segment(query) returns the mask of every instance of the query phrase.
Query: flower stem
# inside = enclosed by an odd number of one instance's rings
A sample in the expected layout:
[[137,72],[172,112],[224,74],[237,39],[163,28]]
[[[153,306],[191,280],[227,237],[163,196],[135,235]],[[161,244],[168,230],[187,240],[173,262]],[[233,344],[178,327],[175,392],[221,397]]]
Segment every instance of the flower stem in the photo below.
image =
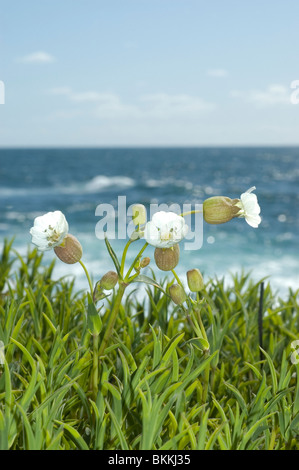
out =
[[125,264],[126,257],[128,249],[132,242],[132,240],[130,240],[126,243],[122,257],[120,271],[121,277],[123,277]]
[[[202,398],[202,402],[203,404],[206,403],[208,395],[209,388],[210,370],[210,363],[209,363],[206,368],[204,374],[204,386]],[[204,358],[209,357],[210,353],[211,352],[207,351],[204,354]]]
[[196,310],[198,323],[199,323],[200,329],[204,339],[207,341],[208,341],[207,335],[203,324],[199,310]]
[[129,283],[130,283],[136,278],[140,275],[140,272],[137,272],[137,273],[129,277],[128,282]]
[[182,217],[189,215],[200,213],[204,212],[201,210],[192,210],[194,211],[190,211],[182,213],[179,215]]
[[147,247],[148,245],[148,243],[146,242],[135,258],[131,266],[128,271],[124,280],[126,282],[127,282],[132,271],[138,259],[140,258]]
[[[98,335],[93,335],[93,363],[91,381],[91,386],[94,400],[96,400],[98,391],[98,384],[99,370],[98,349],[99,339]],[[82,261],[80,260],[79,262],[83,269],[87,278],[90,290],[91,298],[92,300],[93,298],[93,291],[94,291],[92,282],[90,276],[86,267]]]
[[[204,374],[204,385],[202,399],[202,404],[206,403],[208,395],[209,388],[210,374],[210,362],[206,367]],[[200,329],[204,339],[208,342],[208,339],[205,328],[203,324],[199,308],[196,308],[197,319],[200,327]],[[209,357],[210,353],[210,350],[206,350],[205,352],[204,350],[204,358]],[[197,293],[197,301],[199,301],[199,293]]]
[[83,269],[87,278],[90,290],[91,296],[92,299],[93,297],[93,287],[91,279],[86,267],[82,261],[80,260],[79,262]]
[[174,269],[171,270],[175,278],[178,283],[184,290],[185,292],[185,289],[180,279],[176,273]]
[[[207,398],[209,389],[210,371],[210,363],[206,366],[204,374],[204,385],[202,399],[203,404],[206,403]],[[202,323],[200,314],[198,312],[198,317],[200,325],[201,331],[205,340],[208,342],[207,336],[204,327]],[[206,358],[210,356],[210,351],[209,349],[204,351],[204,358]]]
[[124,293],[126,288],[126,284],[122,281],[119,286],[119,289],[111,312],[109,318],[108,323],[106,327],[105,333],[100,345],[99,352],[98,350],[98,355],[101,356],[104,352],[108,342],[113,330],[115,323],[119,310]]

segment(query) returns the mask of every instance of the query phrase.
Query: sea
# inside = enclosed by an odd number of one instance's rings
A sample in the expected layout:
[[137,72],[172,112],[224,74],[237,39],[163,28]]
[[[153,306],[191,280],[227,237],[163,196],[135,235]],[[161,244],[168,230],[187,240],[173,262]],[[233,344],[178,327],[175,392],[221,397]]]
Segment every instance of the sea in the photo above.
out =
[[[286,296],[289,289],[299,289],[299,147],[261,147],[203,148],[90,148],[0,149],[0,249],[5,239],[15,237],[14,246],[24,257],[31,243],[30,229],[36,217],[51,211],[61,210],[68,220],[70,232],[80,240],[83,248],[83,260],[95,281],[99,280],[104,273],[114,268],[98,229],[107,208],[111,207],[117,218],[124,217],[124,201],[127,207],[135,203],[142,203],[150,210],[153,204],[176,205],[182,208],[202,204],[205,199],[219,195],[237,198],[249,188],[255,186],[261,210],[262,222],[257,229],[250,227],[244,219],[237,218],[227,223],[219,225],[197,224],[191,219],[191,229],[201,231],[201,245],[196,249],[186,249],[181,243],[181,256],[177,271],[184,283],[186,270],[197,267],[201,270],[206,280],[225,277],[226,282],[230,283],[232,275],[250,271],[252,278],[257,282],[265,278],[281,296]],[[78,290],[88,288],[81,265],[66,265],[57,259],[53,277],[58,278],[65,276],[76,279],[75,285]],[[115,252],[120,257],[126,242],[123,235],[111,234],[110,242]],[[144,254],[152,259],[151,266],[159,279],[166,275],[156,267],[154,261],[154,248],[149,246]],[[131,245],[128,254],[128,266],[144,243],[139,240]],[[51,251],[45,254],[43,263],[48,264],[56,255]],[[147,267],[143,274],[151,275]]]

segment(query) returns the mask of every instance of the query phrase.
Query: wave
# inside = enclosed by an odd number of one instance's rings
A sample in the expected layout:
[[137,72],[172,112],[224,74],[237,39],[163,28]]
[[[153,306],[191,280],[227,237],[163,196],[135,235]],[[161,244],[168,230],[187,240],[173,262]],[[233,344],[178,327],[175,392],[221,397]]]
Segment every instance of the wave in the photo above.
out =
[[168,187],[179,188],[189,191],[195,188],[191,182],[185,180],[174,178],[165,178],[157,179],[145,177],[141,180],[137,181],[131,177],[118,175],[114,176],[98,175],[84,183],[75,182],[68,185],[56,185],[45,187],[32,187],[26,188],[0,187],[0,197],[13,197],[40,196],[46,196],[51,193],[60,194],[90,194],[99,193],[110,189],[129,189],[137,186],[149,188],[164,188]]
[[98,175],[88,182],[85,186],[84,190],[90,193],[99,192],[111,187],[123,188],[127,188],[135,186],[136,184],[135,180],[129,177],[123,176],[114,176],[110,177],[103,175]]
[[45,187],[16,188],[10,187],[0,187],[0,197],[13,197],[38,196],[47,195],[51,193],[60,194],[90,194],[104,191],[110,188],[119,189],[129,188],[136,186],[136,181],[130,177],[122,176],[113,176],[109,177],[104,175],[98,175],[85,183],[72,183],[68,186],[62,185],[56,185]]

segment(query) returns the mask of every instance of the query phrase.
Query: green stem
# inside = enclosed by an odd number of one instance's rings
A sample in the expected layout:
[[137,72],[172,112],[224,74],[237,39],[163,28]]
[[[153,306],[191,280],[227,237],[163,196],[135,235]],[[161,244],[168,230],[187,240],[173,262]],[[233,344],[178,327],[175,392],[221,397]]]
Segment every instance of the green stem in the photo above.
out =
[[140,272],[137,272],[137,273],[129,277],[128,282],[129,283],[130,283],[136,278],[140,275]]
[[[203,324],[199,308],[198,309],[198,305],[195,309],[196,315],[197,313],[197,318],[200,328],[202,334],[204,339],[208,342],[208,340],[204,325]],[[200,300],[199,296],[199,293],[198,291],[196,295],[197,300],[198,304]]]
[[99,341],[99,336],[97,335],[93,335],[93,360],[92,381],[92,389],[93,393],[94,401],[96,401],[98,392],[99,369],[99,355],[98,351]]
[[[98,347],[99,339],[98,335],[93,335],[93,364],[91,380],[91,387],[93,392],[93,396],[94,400],[96,400],[98,391],[98,384],[99,370],[98,351]],[[94,291],[92,282],[90,276],[86,267],[82,261],[80,260],[79,262],[83,269],[87,278],[90,290],[91,295],[91,299],[93,299],[93,291]]]
[[120,271],[121,277],[123,278],[125,263],[127,252],[129,247],[132,242],[132,240],[129,240],[126,245],[124,249],[124,251],[122,257]]
[[202,213],[204,211],[200,210],[192,210],[194,211],[190,211],[182,213],[179,215],[182,217],[189,215],[190,215],[198,213]]
[[87,278],[89,285],[91,296],[93,299],[93,287],[91,279],[86,267],[82,261],[80,260],[79,262],[83,269]]
[[180,279],[176,273],[174,269],[171,270],[177,282],[184,290],[185,291],[184,287]]
[[[208,395],[209,388],[210,370],[210,363],[209,363],[205,370],[204,375],[204,385],[202,398],[202,402],[203,404],[206,403]],[[204,356],[207,357],[211,354],[209,353],[211,352],[207,351]]]
[[196,310],[198,322],[200,327],[200,329],[204,339],[207,341],[208,341],[207,335],[201,318],[200,312],[197,310]]
[[111,312],[109,318],[108,323],[106,327],[105,333],[99,348],[98,355],[101,356],[104,352],[110,337],[112,333],[122,300],[126,287],[125,283],[121,282],[119,286],[119,289]]
[[133,270],[135,265],[139,258],[140,258],[147,247],[148,245],[147,241],[145,244],[139,252],[137,256],[135,258],[131,266],[128,271],[124,280],[124,282],[128,282],[129,277],[132,271]]
[[[209,363],[206,368],[204,374],[204,385],[202,399],[202,403],[206,403],[208,395],[209,388],[210,374],[210,363]],[[198,307],[195,309],[196,315],[197,313],[197,318],[203,338],[208,342],[208,339],[205,328],[203,324],[199,308]],[[204,358],[209,357],[210,353],[210,351],[209,350],[204,352]],[[199,303],[199,293],[197,293],[197,300]]]

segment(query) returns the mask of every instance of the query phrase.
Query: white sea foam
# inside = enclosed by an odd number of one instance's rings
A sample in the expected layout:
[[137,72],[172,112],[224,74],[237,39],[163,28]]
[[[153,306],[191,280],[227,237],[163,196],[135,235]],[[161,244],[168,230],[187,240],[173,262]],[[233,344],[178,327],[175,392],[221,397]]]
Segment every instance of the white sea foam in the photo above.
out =
[[85,191],[92,193],[102,191],[110,187],[117,188],[127,188],[132,187],[136,184],[134,179],[129,177],[121,176],[114,176],[110,177],[103,175],[99,175],[95,177],[85,185]]
[[32,196],[47,195],[51,193],[56,194],[86,194],[98,193],[109,188],[120,189],[133,187],[136,185],[136,181],[132,178],[124,176],[112,176],[98,175],[85,183],[72,183],[68,185],[59,185],[46,187],[24,188],[14,188],[4,187],[0,188],[0,198],[5,197],[17,197]]

